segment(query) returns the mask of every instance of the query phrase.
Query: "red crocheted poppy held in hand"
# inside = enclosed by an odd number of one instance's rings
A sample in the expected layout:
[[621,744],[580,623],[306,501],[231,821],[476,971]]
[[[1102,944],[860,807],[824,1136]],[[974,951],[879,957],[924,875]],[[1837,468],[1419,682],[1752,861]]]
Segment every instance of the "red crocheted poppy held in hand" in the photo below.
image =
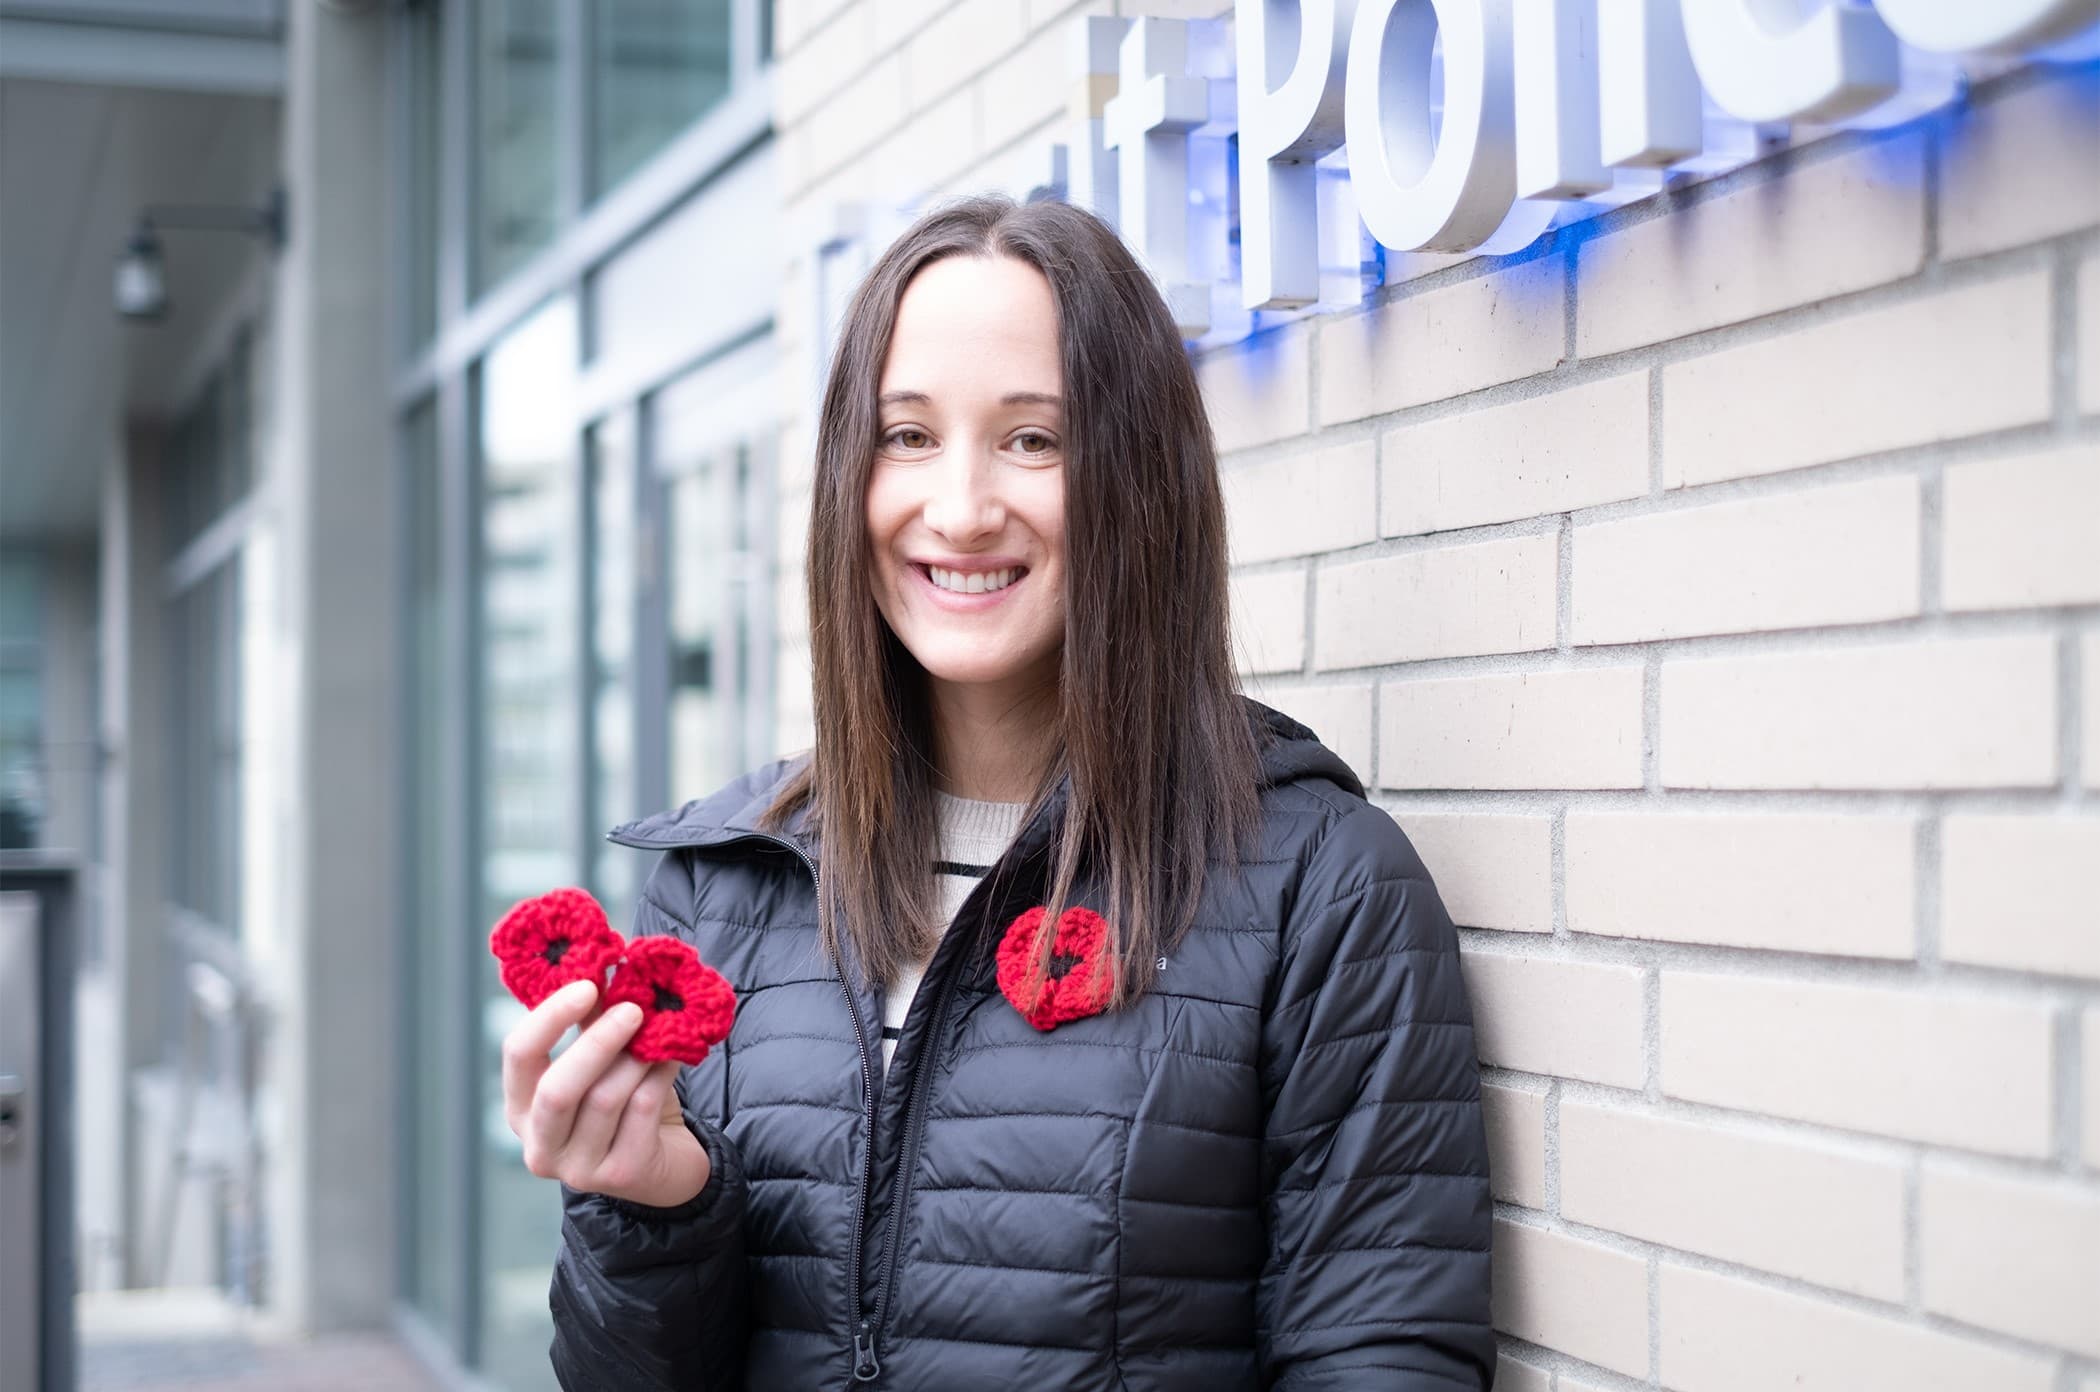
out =
[[578,888],[562,888],[518,902],[505,914],[492,933],[489,948],[500,961],[500,980],[529,1009],[572,981],[591,980],[603,989],[606,972],[619,961],[627,944],[610,925],[602,908],[588,892]]
[[604,995],[607,1008],[627,1000],[639,1004],[645,1017],[626,1051],[650,1063],[672,1059],[696,1065],[731,1031],[735,1005],[734,992],[722,975],[700,961],[694,948],[680,938],[657,934],[629,942],[625,959]]
[[1100,971],[1094,970],[1107,950],[1109,937],[1107,921],[1093,910],[1078,905],[1066,909],[1057,920],[1048,971],[1039,994],[1030,1000],[1028,991],[1035,948],[1046,909],[1041,905],[1024,911],[1008,926],[997,952],[997,979],[1003,994],[1035,1029],[1046,1032],[1060,1024],[1101,1012],[1114,990],[1114,962],[1106,962]]

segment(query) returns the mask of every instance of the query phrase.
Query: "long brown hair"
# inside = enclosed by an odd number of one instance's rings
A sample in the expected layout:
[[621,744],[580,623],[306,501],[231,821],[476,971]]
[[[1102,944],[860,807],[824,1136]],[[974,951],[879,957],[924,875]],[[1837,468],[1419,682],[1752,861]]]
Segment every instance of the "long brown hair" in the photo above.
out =
[[764,814],[775,830],[805,801],[821,826],[822,944],[838,958],[837,904],[864,971],[882,984],[938,941],[931,719],[925,672],[882,620],[872,593],[864,498],[879,439],[878,387],[900,300],[916,271],[954,255],[1018,258],[1046,277],[1056,301],[1065,402],[1065,596],[1054,751],[1028,807],[1031,817],[1068,772],[1070,787],[1036,961],[1037,989],[1049,965],[1052,929],[1085,859],[1105,866],[1116,1004],[1146,988],[1159,958],[1191,923],[1211,858],[1235,868],[1258,819],[1257,756],[1230,651],[1226,528],[1210,424],[1176,324],[1155,286],[1111,228],[1090,212],[1056,200],[1025,203],[994,193],[947,202],[925,213],[885,251],[858,287],[845,313],[817,425],[813,508],[806,559],[815,713],[814,755]]

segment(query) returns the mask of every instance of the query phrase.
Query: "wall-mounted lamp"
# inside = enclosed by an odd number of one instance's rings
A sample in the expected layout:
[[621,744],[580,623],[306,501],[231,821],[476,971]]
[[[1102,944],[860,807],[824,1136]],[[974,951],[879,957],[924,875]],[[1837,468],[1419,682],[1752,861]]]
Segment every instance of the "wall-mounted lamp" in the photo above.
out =
[[236,231],[264,239],[275,253],[285,245],[287,222],[287,199],[283,188],[278,188],[257,208],[230,206],[149,206],[143,209],[117,263],[113,283],[113,298],[118,314],[130,319],[157,320],[164,317],[168,306],[164,262],[159,233],[162,229]]

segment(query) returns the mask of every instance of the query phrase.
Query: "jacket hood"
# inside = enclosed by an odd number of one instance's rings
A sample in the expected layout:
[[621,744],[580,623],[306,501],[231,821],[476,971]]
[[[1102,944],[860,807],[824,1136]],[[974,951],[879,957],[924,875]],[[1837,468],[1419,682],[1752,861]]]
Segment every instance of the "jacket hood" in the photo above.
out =
[[[619,844],[648,849],[711,844],[752,836],[791,841],[807,856],[814,845],[807,828],[807,807],[798,810],[781,833],[762,831],[757,822],[784,782],[798,772],[810,756],[807,750],[768,763],[706,797],[611,828],[605,838]],[[1260,784],[1263,788],[1310,780],[1328,780],[1357,798],[1365,793],[1360,779],[1308,726],[1244,693],[1241,699],[1256,742]],[[1069,793],[1069,774],[1053,794],[1044,812],[1053,815]]]

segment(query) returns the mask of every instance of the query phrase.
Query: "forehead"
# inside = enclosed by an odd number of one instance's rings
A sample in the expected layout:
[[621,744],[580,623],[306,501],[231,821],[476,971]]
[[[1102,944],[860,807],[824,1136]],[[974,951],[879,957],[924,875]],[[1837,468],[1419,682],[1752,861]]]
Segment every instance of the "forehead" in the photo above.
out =
[[1032,266],[1013,258],[957,255],[920,268],[903,291],[878,391],[918,391],[939,398],[995,397],[1012,391],[1061,392],[1061,372],[1056,304],[1047,280]]

